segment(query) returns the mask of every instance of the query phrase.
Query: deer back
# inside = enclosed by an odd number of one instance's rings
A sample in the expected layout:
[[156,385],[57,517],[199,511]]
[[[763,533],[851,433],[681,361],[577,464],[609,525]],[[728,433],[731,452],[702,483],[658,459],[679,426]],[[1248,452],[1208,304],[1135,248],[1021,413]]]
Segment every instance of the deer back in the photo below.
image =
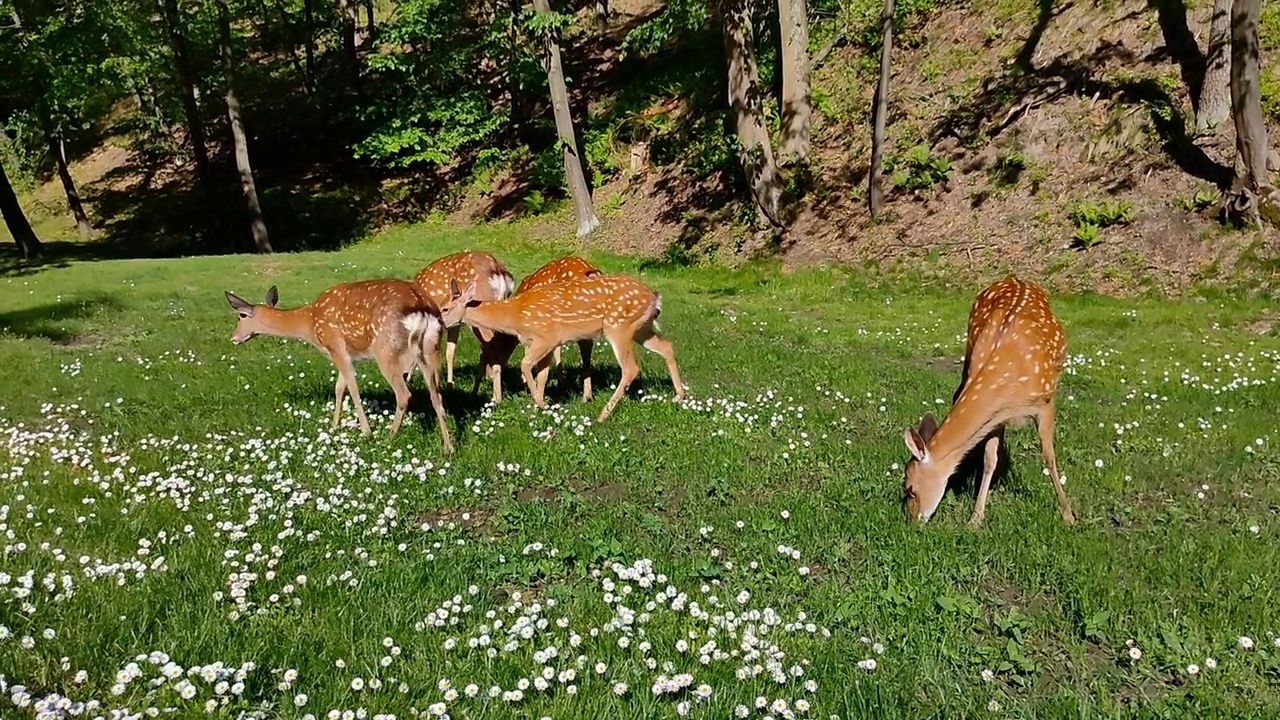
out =
[[600,270],[588,261],[580,257],[574,256],[566,256],[548,262],[522,279],[515,294],[520,294],[537,287],[548,284],[557,283],[584,277],[600,274]]
[[311,305],[314,331],[317,342],[327,348],[333,348],[340,344],[353,354],[368,354],[379,341],[397,345],[409,334],[402,321],[412,314],[424,314],[436,322],[440,322],[440,310],[432,299],[412,283],[396,279],[374,279],[336,285],[325,290]]
[[483,301],[503,299],[510,296],[514,289],[514,278],[501,262],[491,254],[483,251],[462,251],[438,258],[420,271],[415,278],[415,282],[440,307],[450,300],[450,282],[455,281],[462,284],[476,282],[476,298]]
[[471,325],[516,335],[522,339],[537,336],[551,339],[585,337],[608,330],[642,325],[656,320],[661,310],[661,297],[638,280],[622,275],[595,275],[540,286],[500,301],[474,302],[474,288],[470,286],[444,310],[447,323],[456,319]]
[[989,286],[975,300],[970,311],[963,383],[953,413],[974,402],[996,414],[1015,410],[1052,396],[1056,389],[1066,357],[1066,337],[1061,324],[1053,314],[1046,293],[1037,284],[1010,276]]

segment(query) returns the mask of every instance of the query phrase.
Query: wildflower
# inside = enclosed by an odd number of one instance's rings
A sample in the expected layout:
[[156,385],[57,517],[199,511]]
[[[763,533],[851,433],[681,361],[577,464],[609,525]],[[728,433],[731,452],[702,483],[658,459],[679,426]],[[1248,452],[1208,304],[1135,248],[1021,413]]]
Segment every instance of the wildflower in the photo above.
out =
[[1205,668],[1209,670],[1215,670],[1217,667],[1217,660],[1211,657],[1205,660]]
[[1241,649],[1248,651],[1254,649],[1254,641],[1250,637],[1246,636],[1241,636],[1238,640],[1238,644]]
[[995,676],[993,671],[989,669],[983,669],[980,674],[982,681],[988,683],[993,681]]
[[360,691],[364,689],[365,685],[365,681],[359,677],[355,677],[350,681],[350,686],[353,691]]
[[300,693],[294,696],[293,702],[296,707],[302,707],[306,705],[308,701],[308,696],[304,693]]

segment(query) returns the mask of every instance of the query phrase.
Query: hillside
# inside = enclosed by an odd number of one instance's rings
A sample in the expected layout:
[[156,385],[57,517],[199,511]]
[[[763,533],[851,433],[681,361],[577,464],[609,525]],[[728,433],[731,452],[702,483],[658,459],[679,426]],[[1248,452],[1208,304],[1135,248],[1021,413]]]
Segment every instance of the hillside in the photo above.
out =
[[[923,272],[1018,270],[1067,285],[1122,293],[1149,286],[1173,290],[1224,277],[1262,291],[1274,290],[1280,245],[1275,234],[1227,231],[1213,217],[1218,191],[1230,178],[1235,139],[1229,122],[1205,138],[1190,135],[1188,81],[1202,62],[1211,7],[1202,1],[1187,9],[1179,2],[1073,2],[915,3],[895,48],[886,160],[909,188],[893,192],[887,217],[873,224],[864,208],[876,56],[863,37],[878,5],[862,2],[814,6],[811,48],[822,60],[812,78],[815,110],[813,178],[780,247],[773,248],[742,227],[742,176],[727,167],[721,49],[713,28],[670,39],[645,53],[623,45],[674,11],[668,6],[637,0],[612,4],[609,28],[597,34],[584,8],[566,46],[566,66],[588,159],[601,182],[593,196],[603,224],[588,243],[684,263],[713,258],[733,262],[758,252],[780,252],[790,264],[838,262]],[[300,118],[278,87],[264,85],[246,103],[268,218],[286,249],[342,245],[390,223],[445,211],[457,224],[531,217],[545,235],[572,233],[560,187],[538,179],[558,156],[544,129],[505,144],[501,161],[485,168],[473,158],[429,171],[377,168],[348,155],[342,129]],[[198,228],[209,208],[193,200],[191,167],[142,157],[110,131],[102,144],[86,149],[71,169],[115,254],[142,254],[134,245],[192,236],[176,252],[199,252],[233,231]],[[69,236],[73,231],[56,178],[51,178],[23,200],[46,237]],[[1271,123],[1280,111],[1280,79],[1267,61],[1280,39],[1280,9],[1263,10],[1263,101]],[[1074,216],[1092,213],[1101,233],[1078,232]],[[767,17],[760,17],[761,48],[768,45]],[[226,165],[229,149],[215,145],[214,157]],[[772,82],[769,57],[762,57],[762,77]]]

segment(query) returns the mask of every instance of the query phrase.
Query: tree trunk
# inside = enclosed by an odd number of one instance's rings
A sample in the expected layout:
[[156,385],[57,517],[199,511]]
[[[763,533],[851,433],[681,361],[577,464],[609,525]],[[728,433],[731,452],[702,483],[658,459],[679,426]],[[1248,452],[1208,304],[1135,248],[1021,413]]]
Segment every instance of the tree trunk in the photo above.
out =
[[182,26],[177,0],[163,0],[163,9],[181,91],[183,108],[187,121],[187,129],[200,182],[207,192],[213,192],[213,185],[203,123],[196,96],[196,78],[192,61]]
[[1198,99],[1195,121],[1197,131],[1202,132],[1215,128],[1231,116],[1231,28],[1232,0],[1215,0],[1211,22],[1205,71]]
[[[559,142],[562,147],[565,170],[577,222],[577,237],[589,235],[600,223],[594,209],[583,162],[579,152],[562,65],[558,38],[550,34],[546,39],[543,60],[547,75]],[[546,15],[551,13],[549,0],[533,0],[534,8],[538,13]]]
[[1260,69],[1258,26],[1260,11],[1260,0],[1235,0],[1232,8],[1231,27],[1231,67],[1230,88],[1237,149],[1236,175],[1226,208],[1235,218],[1256,226],[1259,222],[1260,196],[1270,190],[1266,165],[1267,155],[1267,135],[1261,108],[1259,83]]
[[357,18],[357,10],[353,0],[338,0],[339,18],[342,26],[341,30],[343,45],[352,86],[358,93],[360,86],[360,66],[356,40]]
[[608,0],[596,0],[595,5],[595,11],[598,28],[602,31],[607,29],[609,21],[609,13]]
[[232,38],[227,0],[216,0],[220,40],[220,51],[226,83],[226,99],[229,122],[232,130],[235,160],[242,192],[248,212],[250,229],[255,250],[261,253],[271,253],[272,249],[263,217],[250,160],[240,104],[234,89],[234,61],[232,55]]
[[893,7],[893,0],[885,0],[882,21],[882,48],[880,64],[880,75],[874,102],[873,130],[871,164],[869,175],[869,205],[871,217],[876,217],[883,208],[882,178],[883,174],[883,155],[891,63]]
[[805,0],[778,0],[780,28],[782,76],[781,131],[779,154],[779,163],[783,165],[807,162],[810,149],[811,123],[811,111],[809,81],[807,10]]
[[46,132],[50,151],[54,158],[57,172],[67,198],[68,206],[77,224],[78,230],[82,237],[87,238],[91,236],[92,230],[90,222],[69,169],[65,151],[65,144],[59,132]]
[[2,164],[0,164],[0,212],[11,235],[15,241],[21,256],[25,260],[33,259],[42,252],[43,246],[32,228],[19,203],[15,192],[6,174]]
[[314,0],[304,0],[304,20],[305,26],[304,31],[306,74],[306,82],[310,87],[314,81],[315,45],[315,33]]
[[373,0],[365,0],[364,5],[366,13],[366,42],[371,42],[375,32],[375,9]]
[[781,183],[768,134],[763,124],[763,104],[754,46],[751,7],[751,0],[722,0],[721,11],[725,46],[728,62],[728,101],[734,116],[740,161],[749,183],[753,199],[759,212],[775,231],[783,226],[781,215]]

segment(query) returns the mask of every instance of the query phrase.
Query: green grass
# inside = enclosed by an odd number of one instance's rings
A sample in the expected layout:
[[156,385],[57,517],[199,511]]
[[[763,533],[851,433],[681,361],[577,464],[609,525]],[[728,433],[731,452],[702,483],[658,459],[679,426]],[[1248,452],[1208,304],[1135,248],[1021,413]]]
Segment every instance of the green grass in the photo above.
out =
[[[178,708],[177,717],[201,717],[208,701],[220,717],[326,717],[331,709],[410,717],[457,691],[446,711],[454,718],[676,718],[679,701],[692,702],[691,717],[732,717],[736,705],[804,699],[813,718],[1273,717],[1280,710],[1277,590],[1280,472],[1274,429],[1280,338],[1258,324],[1264,306],[1229,298],[1114,300],[1094,296],[1054,297],[1073,353],[1059,393],[1058,452],[1079,526],[1063,527],[1030,428],[1009,432],[1012,473],[995,483],[983,530],[966,529],[973,490],[949,493],[929,526],[908,528],[901,513],[902,428],[930,408],[941,415],[958,380],[967,305],[988,278],[956,278],[953,286],[886,283],[830,270],[641,269],[639,260],[593,255],[609,271],[635,273],[665,296],[661,327],[673,341],[692,400],[674,405],[660,358],[645,354],[642,399],[633,393],[603,426],[592,423],[618,374],[607,345],[597,348],[597,398],[585,405],[576,395],[578,351],[566,349],[567,379],[551,382],[560,406],[537,413],[513,375],[496,410],[469,395],[477,346],[468,332],[460,345],[460,388],[446,391],[459,451],[444,461],[419,376],[410,419],[392,442],[385,435],[392,395],[372,364],[359,366],[362,395],[376,410],[374,436],[361,438],[348,407],[340,432],[327,433],[334,371],[313,348],[267,337],[233,348],[234,317],[221,291],[258,299],[275,283],[285,308],[306,302],[331,283],[375,276],[409,277],[433,257],[461,247],[489,247],[520,276],[567,247],[529,244],[513,229],[460,231],[427,226],[397,231],[339,253],[90,263],[0,279],[0,359],[5,369],[0,457],[0,626],[0,673],[39,698],[54,692],[109,708]],[[185,668],[254,663],[238,695],[196,675],[190,701],[176,679],[148,688],[167,660]],[[559,675],[544,693],[531,684],[518,703],[486,697],[492,685],[508,693],[548,666]],[[659,697],[652,690],[657,675],[693,674],[688,689]],[[138,677],[113,696],[118,672],[147,654]],[[505,650],[509,629],[529,622],[534,635]],[[786,683],[773,681],[766,651],[776,644]],[[5,717],[33,717],[1,697]],[[612,563],[635,568],[637,578],[620,580]],[[1144,654],[1130,662],[1128,640]]]

